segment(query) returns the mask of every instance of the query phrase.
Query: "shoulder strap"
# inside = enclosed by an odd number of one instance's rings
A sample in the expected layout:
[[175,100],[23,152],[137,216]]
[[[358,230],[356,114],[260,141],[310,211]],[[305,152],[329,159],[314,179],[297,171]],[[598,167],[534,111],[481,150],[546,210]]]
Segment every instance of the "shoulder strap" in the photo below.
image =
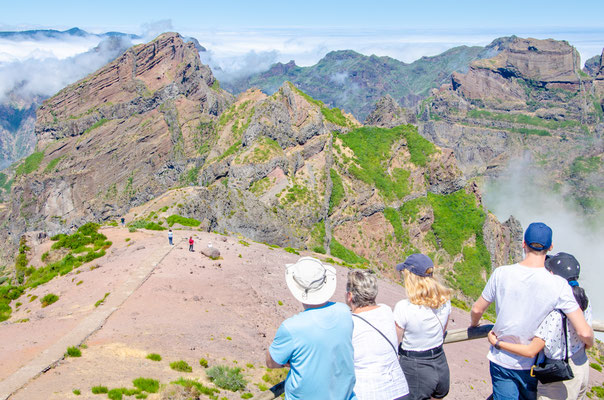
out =
[[398,352],[394,346],[386,336],[378,329],[368,321],[359,315],[354,313],[352,313],[352,315],[362,320],[378,332],[389,344],[393,349],[397,358],[398,358]]
[[563,329],[564,340],[565,354],[565,362],[568,362],[568,339],[567,334],[568,336],[567,330],[568,332],[567,322],[567,318],[565,314],[560,310],[556,310],[561,314],[562,319]]

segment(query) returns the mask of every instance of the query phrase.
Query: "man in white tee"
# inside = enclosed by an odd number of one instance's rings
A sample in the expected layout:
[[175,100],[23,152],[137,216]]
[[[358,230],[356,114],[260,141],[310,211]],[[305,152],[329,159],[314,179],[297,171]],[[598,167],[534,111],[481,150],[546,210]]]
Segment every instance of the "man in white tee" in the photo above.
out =
[[494,400],[523,399],[536,399],[537,391],[537,379],[530,376],[530,371],[535,359],[512,354],[499,349],[499,341],[526,344],[530,342],[543,319],[554,309],[560,309],[565,313],[575,328],[579,337],[588,347],[593,345],[594,340],[593,331],[586,321],[572,293],[571,288],[563,278],[552,274],[545,269],[545,254],[552,249],[552,229],[542,223],[531,223],[525,232],[523,246],[525,253],[525,259],[517,264],[502,266],[496,269],[489,279],[480,297],[473,306],[471,312],[471,326],[478,326],[481,317],[491,303],[495,300],[497,317],[493,330],[498,339],[497,345],[491,347],[487,357],[490,361],[490,371],[492,380]]

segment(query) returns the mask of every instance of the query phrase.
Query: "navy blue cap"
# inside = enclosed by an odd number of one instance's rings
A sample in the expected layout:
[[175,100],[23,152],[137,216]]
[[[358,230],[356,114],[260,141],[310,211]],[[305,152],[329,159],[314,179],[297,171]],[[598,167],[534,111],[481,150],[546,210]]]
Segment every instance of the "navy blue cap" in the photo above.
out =
[[569,281],[578,279],[580,274],[580,264],[573,255],[564,252],[560,252],[550,257],[546,257],[545,264],[546,269],[557,275],[562,277]]
[[427,256],[423,254],[417,253],[411,255],[402,263],[397,265],[396,268],[397,271],[402,271],[403,269],[407,269],[411,272],[419,276],[426,277],[432,276],[434,274],[431,272],[429,273],[425,272],[429,269],[434,267],[432,260]]
[[540,222],[536,222],[529,225],[525,232],[524,238],[524,242],[531,248],[538,251],[547,250],[551,247],[552,243],[552,229],[545,224]]

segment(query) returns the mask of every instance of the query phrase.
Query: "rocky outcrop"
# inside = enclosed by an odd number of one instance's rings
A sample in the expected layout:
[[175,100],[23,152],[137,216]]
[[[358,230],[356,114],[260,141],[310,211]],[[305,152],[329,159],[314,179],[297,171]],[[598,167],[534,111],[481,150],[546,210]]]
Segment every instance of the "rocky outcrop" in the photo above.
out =
[[365,124],[368,125],[389,128],[409,123],[417,123],[415,115],[399,105],[390,95],[386,95],[377,102],[374,110],[366,117]]
[[598,74],[600,72],[601,62],[602,57],[600,55],[596,55],[585,61],[583,72],[595,78]]
[[180,182],[190,160],[201,156],[199,149],[210,138],[199,129],[206,124],[212,124],[232,100],[232,96],[219,88],[209,68],[201,63],[194,43],[185,43],[178,34],[167,32],[148,44],[135,46],[111,63],[45,101],[38,111],[36,124],[37,150],[44,155],[33,170],[15,178],[7,211],[1,215],[7,233],[13,238],[30,229],[43,229],[53,233],[90,220],[100,221],[115,218],[134,205],[148,201]]

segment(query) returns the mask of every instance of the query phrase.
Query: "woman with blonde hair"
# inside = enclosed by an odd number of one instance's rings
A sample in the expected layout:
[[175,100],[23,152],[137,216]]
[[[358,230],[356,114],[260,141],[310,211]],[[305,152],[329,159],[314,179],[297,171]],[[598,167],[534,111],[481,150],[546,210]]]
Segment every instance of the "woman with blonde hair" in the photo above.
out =
[[409,386],[409,399],[417,399],[443,398],[449,393],[450,377],[448,364],[443,348],[443,342],[451,310],[450,295],[450,290],[442,285],[433,277],[434,265],[432,261],[428,256],[421,254],[412,254],[402,263],[396,266],[397,271],[402,271],[408,298],[400,301],[395,306],[394,315],[397,331],[402,342],[399,348],[399,361]]
[[376,304],[376,297],[378,292],[376,275],[371,271],[353,270],[348,273],[346,289],[346,302],[352,311],[354,326],[352,340],[354,351],[354,363],[356,379],[354,391],[359,400],[407,400],[409,391],[405,377],[398,362],[396,346],[398,342],[396,330],[392,311],[390,307],[384,304]]

